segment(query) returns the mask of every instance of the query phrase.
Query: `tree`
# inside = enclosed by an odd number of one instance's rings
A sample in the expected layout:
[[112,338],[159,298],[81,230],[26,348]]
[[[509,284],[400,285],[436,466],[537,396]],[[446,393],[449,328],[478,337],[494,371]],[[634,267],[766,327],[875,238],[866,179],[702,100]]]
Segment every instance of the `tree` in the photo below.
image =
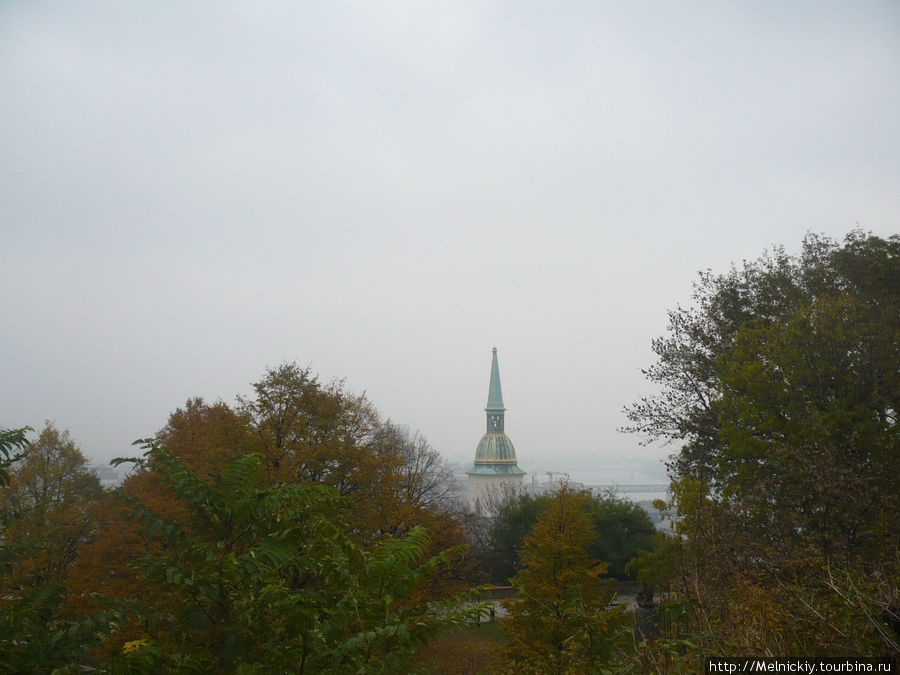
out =
[[341,491],[349,490],[358,469],[356,461],[366,445],[371,443],[379,424],[377,413],[372,405],[362,396],[353,396],[344,391],[342,381],[336,381],[324,386],[309,368],[302,369],[295,363],[285,363],[276,368],[268,368],[262,380],[253,384],[255,397],[239,397],[239,412],[247,415],[260,439],[267,469],[300,482],[325,483],[335,486]]
[[17,429],[0,430],[0,472],[0,488],[10,485],[9,471],[9,467],[16,461],[20,459],[24,456],[24,449],[28,444],[26,433],[33,430],[29,427],[24,427]]
[[532,531],[525,539],[521,554],[522,568],[512,582],[519,590],[518,598],[509,603],[506,629],[509,639],[507,652],[512,666],[519,672],[553,673],[595,671],[609,662],[616,647],[628,631],[623,610],[609,607],[616,590],[610,585],[598,586],[599,576],[606,572],[606,564],[590,557],[589,548],[597,536],[587,512],[591,499],[588,492],[575,492],[563,487],[550,498]]
[[105,494],[66,433],[48,426],[26,458],[15,451],[27,443],[23,431],[2,434],[2,467],[13,461],[11,487],[0,490],[0,668],[32,673],[60,668],[107,668],[114,672],[200,671],[365,672],[395,669],[434,632],[476,618],[482,610],[471,594],[458,592],[470,586],[462,532],[440,482],[447,466],[422,437],[402,438],[364,398],[346,393],[340,383],[325,384],[292,364],[269,371],[237,409],[192,398],[173,413],[157,437],[172,445],[172,452],[154,440],[119,490]]
[[396,521],[400,489],[398,469],[402,462],[398,452],[396,435],[385,431],[374,406],[363,396],[355,396],[345,391],[340,380],[324,386],[308,368],[301,369],[294,363],[268,369],[263,379],[253,385],[255,397],[239,397],[239,414],[247,416],[259,439],[268,480],[328,485],[335,488],[342,496],[351,497],[352,528],[360,542],[375,542]]
[[170,414],[166,424],[156,435],[156,439],[184,462],[189,468],[215,481],[221,480],[223,473],[231,461],[251,452],[261,452],[263,447],[249,416],[235,410],[222,401],[209,404],[199,396],[186,400],[183,408],[178,408]]
[[[722,275],[703,272],[694,288],[694,306],[669,311],[668,334],[651,342],[659,360],[644,372],[650,381],[660,385],[663,393],[645,398],[625,410],[632,424],[622,431],[644,434],[650,440],[664,440],[682,444],[671,465],[675,476],[693,475],[717,486],[716,452],[720,445],[720,420],[716,404],[722,396],[722,373],[716,361],[734,347],[741,329],[756,329],[788,320],[821,298],[853,297],[865,307],[888,315],[897,306],[900,281],[897,262],[900,257],[900,236],[884,240],[856,231],[849,233],[842,247],[826,238],[808,234],[799,257],[791,257],[779,248]],[[889,422],[896,423],[896,408],[887,400],[882,403]],[[890,324],[896,330],[896,318]]]
[[[264,457],[258,485],[265,488],[282,483],[334,487],[344,499],[340,503],[350,519],[345,532],[357,542],[371,548],[386,534],[401,537],[420,525],[429,531],[430,556],[463,543],[463,534],[449,505],[445,510],[440,481],[447,466],[421,436],[409,438],[381,419],[366,399],[345,393],[339,383],[324,387],[315,376],[291,363],[270,370],[254,387],[255,397],[243,397],[237,410],[221,401],[211,404],[195,397],[173,412],[155,439],[195,473],[218,487],[232,462],[252,452]],[[144,537],[137,527],[122,516],[121,507],[109,499],[95,510],[101,530],[82,550],[68,578],[72,601],[81,611],[91,607],[96,577],[105,578],[104,593],[118,599],[139,602],[152,597],[156,590],[133,567],[140,555],[161,553],[160,544]],[[188,514],[182,503],[171,498],[170,490],[157,472],[144,471],[128,476],[121,490],[163,518],[189,529]],[[431,600],[471,585],[471,562],[461,553],[453,566],[443,569],[419,588],[420,595]]]
[[[0,484],[0,672],[47,672],[81,660],[89,649],[99,644],[119,615],[115,612],[98,612],[75,618],[68,616],[64,576],[78,549],[92,531],[94,523],[90,515],[90,506],[102,493],[99,481],[67,433],[47,423],[36,441],[30,444],[26,437],[29,427],[0,433],[0,448],[11,471]],[[28,451],[11,452],[13,448]]]
[[[893,467],[900,452],[897,419],[900,389],[900,236],[883,239],[854,230],[840,245],[826,238],[808,234],[798,257],[778,249],[719,276],[705,271],[695,286],[694,306],[670,311],[668,334],[652,342],[659,360],[645,372],[663,390],[659,395],[643,399],[627,410],[633,431],[681,445],[670,464],[679,538],[670,544],[677,549],[675,577],[668,585],[676,598],[690,599],[695,624],[710,627],[702,641],[717,653],[828,654],[865,655],[898,648],[876,616],[896,614],[896,587],[884,580],[900,575],[900,492]],[[835,578],[857,595],[835,593]]]
[[452,470],[440,453],[432,447],[426,438],[417,432],[411,436],[401,432],[397,443],[401,464],[399,469],[400,475],[400,489],[403,501],[420,508],[448,511],[457,511],[460,505],[454,502],[453,497],[459,486]]
[[60,431],[49,421],[23,458],[12,467],[9,487],[0,493],[0,532],[6,547],[15,551],[16,562],[5,580],[7,592],[17,593],[25,589],[34,589],[47,582],[61,581],[67,568],[74,559],[78,548],[93,531],[94,522],[90,514],[90,506],[101,497],[103,489],[95,473],[88,467],[86,459],[70,437],[68,431]]
[[398,667],[416,646],[442,627],[459,624],[478,616],[482,608],[459,609],[470,596],[458,596],[436,604],[413,604],[407,600],[430,574],[450,561],[450,550],[423,560],[430,541],[424,529],[414,528],[404,538],[386,538],[368,552],[344,535],[341,517],[343,499],[329,486],[281,483],[264,488],[258,486],[263,457],[250,454],[231,463],[218,486],[206,481],[155,441],[146,441],[146,455],[138,461],[143,470],[157,474],[189,512],[185,523],[170,522],[134,499],[131,513],[147,535],[165,545],[166,555],[148,555],[138,562],[157,593],[143,608],[148,635],[134,649],[123,646],[114,660],[166,669],[189,669],[254,672],[259,669],[280,672],[366,672]]
[[[632,502],[608,494],[596,495],[588,493],[586,510],[596,534],[590,546],[591,557],[607,562],[608,575],[618,579],[631,578],[624,568],[640,549],[653,550],[657,542],[652,521],[644,510]],[[502,584],[515,575],[521,566],[519,552],[525,538],[553,498],[553,495],[538,495],[520,494],[500,506],[497,514],[492,520],[482,558],[482,564],[491,579]]]
[[521,494],[510,499],[500,506],[495,516],[491,518],[482,557],[482,565],[492,581],[501,584],[507,584],[520,569],[520,553],[525,539],[535,526],[540,516],[545,510],[550,497]]
[[628,562],[641,550],[654,550],[658,542],[652,521],[644,509],[627,499],[608,494],[592,495],[588,507],[591,522],[597,534],[589,550],[591,557],[606,562],[608,566],[607,576],[617,579],[628,579],[632,578],[626,569]]
[[[418,525],[427,525],[432,532],[447,534],[459,541],[463,534],[452,520],[461,514],[452,497],[455,484],[452,472],[438,452],[419,433],[410,436],[379,416],[374,406],[363,396],[354,395],[346,391],[341,380],[324,385],[308,368],[286,363],[267,370],[265,376],[253,385],[254,397],[239,397],[239,408],[234,414],[256,434],[256,441],[244,446],[261,452],[265,460],[266,480],[328,485],[350,500],[351,531],[358,542],[369,545],[385,534],[401,535]],[[438,545],[451,545],[449,540],[441,540]],[[175,428],[171,419],[167,429]]]
[[900,326],[897,319],[898,303],[887,303],[878,308],[868,307],[852,295],[817,298],[781,321],[749,325],[739,329],[732,347],[720,355],[716,365],[721,377],[721,397],[714,406],[720,425],[720,447],[714,466],[724,499],[728,499],[746,527],[754,527],[754,537],[771,548],[811,546],[825,559],[860,556],[879,560],[896,550],[900,507],[900,493],[894,473],[900,452],[900,431],[895,420],[900,399]]

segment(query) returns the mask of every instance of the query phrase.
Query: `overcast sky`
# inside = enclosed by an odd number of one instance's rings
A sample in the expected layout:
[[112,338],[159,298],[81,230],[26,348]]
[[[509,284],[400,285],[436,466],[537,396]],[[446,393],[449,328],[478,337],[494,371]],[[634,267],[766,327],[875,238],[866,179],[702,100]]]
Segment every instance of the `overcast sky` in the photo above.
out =
[[451,461],[470,461],[483,430],[492,346],[498,346],[507,425],[523,470],[582,470],[651,465],[671,451],[617,432],[625,405],[651,390],[639,371],[653,361],[649,341],[665,331],[666,309],[687,301],[698,269],[721,271],[778,243],[795,253],[808,230],[840,238],[856,225],[884,237],[898,232],[900,217],[900,2],[880,2],[463,2],[8,2],[0,3],[0,425],[40,427],[46,418],[69,430],[87,455],[98,462],[130,452],[130,441],[155,433],[189,396],[232,402],[271,366],[293,360],[370,397],[385,417],[419,430]]

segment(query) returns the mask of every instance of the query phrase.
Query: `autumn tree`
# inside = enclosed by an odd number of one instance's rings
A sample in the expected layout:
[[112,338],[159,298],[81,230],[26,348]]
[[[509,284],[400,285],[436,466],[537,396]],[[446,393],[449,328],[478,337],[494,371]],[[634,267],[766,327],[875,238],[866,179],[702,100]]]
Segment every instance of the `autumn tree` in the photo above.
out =
[[[455,547],[465,539],[453,512],[438,505],[445,503],[446,464],[422,436],[409,437],[393,425],[380,419],[374,407],[363,397],[347,393],[339,382],[324,385],[308,370],[290,363],[268,371],[254,386],[253,396],[240,397],[237,408],[220,401],[211,404],[194,397],[172,413],[156,439],[190,469],[218,486],[231,462],[252,452],[264,458],[259,480],[262,487],[281,483],[332,486],[345,499],[342,503],[349,518],[347,532],[359,543],[373,547],[384,535],[403,536],[419,525],[428,529],[431,555]],[[94,579],[99,574],[106,578],[105,593],[124,600],[141,600],[153,594],[153,588],[136,576],[134,561],[157,547],[121,516],[121,507],[109,499],[97,509],[96,517],[104,524],[85,548],[68,577],[73,600],[81,609],[90,606]],[[156,514],[189,529],[183,504],[170,498],[169,491],[155,472],[138,472],[128,477],[121,490],[142,502]],[[419,588],[432,599],[470,583],[471,565],[462,554],[456,565],[443,569],[440,576]]]
[[[157,595],[159,590],[148,583],[136,568],[137,561],[143,556],[162,553],[164,548],[158,541],[146,537],[138,524],[127,518],[121,499],[136,499],[159,516],[186,526],[187,511],[181,503],[172,499],[168,488],[155,472],[138,472],[129,474],[115,493],[108,494],[93,507],[92,515],[97,523],[97,531],[81,548],[66,577],[70,604],[74,610],[81,613],[95,610],[99,600],[142,604]],[[246,420],[224,403],[209,404],[197,396],[188,400],[183,407],[177,408],[157,435],[184,464],[207,480],[220,484],[229,463],[241,456],[254,450],[257,437]],[[102,591],[98,595],[97,578],[104,579]],[[136,635],[140,634],[139,626],[132,625]]]
[[301,368],[295,363],[285,363],[276,368],[269,368],[261,380],[253,384],[254,397],[239,396],[239,411],[248,416],[260,440],[267,469],[298,482],[326,483],[336,487],[341,492],[351,489],[360,467],[358,462],[367,444],[372,442],[379,425],[377,411],[364,396],[355,396],[345,391],[341,380],[324,384],[308,368]]
[[[116,494],[108,494],[93,508],[93,516],[98,524],[97,532],[81,548],[67,575],[70,605],[79,613],[95,611],[99,602],[141,605],[157,598],[158,590],[137,568],[137,562],[146,555],[165,555],[165,547],[158,539],[147,537],[139,524],[128,518],[121,499],[136,500],[158,516],[189,530],[188,511],[182,502],[172,498],[170,489],[156,471],[134,471],[127,476]],[[261,441],[248,416],[220,401],[211,404],[195,396],[171,413],[156,438],[189,469],[216,485],[220,484],[230,463],[261,448]],[[122,633],[122,639],[141,636],[143,628],[140,617],[129,625],[132,633]],[[97,588],[97,579],[104,579],[102,589]]]
[[225,469],[231,462],[251,452],[262,451],[263,445],[248,415],[236,410],[221,400],[211,404],[198,397],[187,399],[184,405],[170,414],[165,426],[156,435],[157,440],[194,471],[214,480],[220,480]]
[[588,492],[575,492],[564,486],[550,498],[531,532],[525,539],[521,554],[522,568],[512,581],[519,591],[517,598],[508,604],[509,614],[504,626],[509,638],[507,653],[514,672],[553,673],[576,672],[594,672],[609,662],[617,646],[629,631],[623,609],[610,606],[615,593],[614,585],[598,585],[599,577],[607,571],[607,565],[591,557],[589,550],[597,535],[588,513],[591,498]]
[[103,490],[95,473],[90,469],[84,456],[66,431],[61,431],[48,422],[35,441],[31,443],[25,456],[12,466],[10,473],[10,485],[0,493],[0,529],[6,547],[16,549],[16,560],[13,571],[5,580],[7,590],[14,592],[24,589],[33,589],[48,582],[61,580],[66,569],[74,559],[78,548],[93,531],[94,523],[90,515],[90,506],[101,497]]
[[398,452],[398,435],[386,432],[375,408],[366,398],[346,392],[341,381],[324,384],[307,368],[299,368],[296,363],[286,363],[276,368],[269,368],[261,380],[253,385],[254,397],[239,397],[238,412],[248,418],[259,440],[259,448],[264,457],[267,480],[327,485],[336,489],[340,495],[352,498],[352,527],[361,541],[376,541],[396,518],[399,496],[399,468],[402,462]]
[[220,484],[213,484],[192,471],[167,450],[150,440],[139,463],[143,471],[156,474],[189,513],[182,523],[166,520],[135,498],[131,513],[147,536],[162,543],[167,553],[144,556],[138,564],[158,594],[145,603],[147,637],[121,645],[113,664],[171,670],[314,672],[367,672],[399,667],[412,650],[441,628],[470,620],[482,610],[478,607],[460,610],[468,595],[433,604],[406,602],[425,578],[449,561],[450,551],[426,559],[429,540],[426,531],[416,527],[403,538],[385,538],[369,551],[359,547],[345,533],[341,520],[344,500],[332,486],[281,483],[260,488],[262,456],[251,454],[234,461],[224,473]]
[[462,534],[449,494],[452,478],[442,457],[419,435],[410,437],[382,419],[365,397],[347,393],[339,381],[324,385],[308,371],[288,364],[271,370],[236,407],[193,398],[174,411],[139,465],[115,492],[103,493],[66,433],[48,427],[35,444],[36,452],[23,458],[24,431],[0,435],[0,468],[11,466],[11,487],[0,492],[0,543],[15,542],[0,549],[0,667],[19,672],[70,667],[128,671],[264,669],[333,672],[381,670],[399,663],[438,628],[475,616],[479,609],[457,611],[472,598],[456,592],[471,587]]
[[[236,409],[221,401],[210,404],[195,396],[171,413],[165,425],[156,435],[156,439],[191,470],[214,484],[220,484],[229,465],[234,461],[250,453],[265,451],[267,432],[260,429],[247,409]],[[142,556],[162,553],[163,548],[158,541],[146,537],[135,523],[126,519],[118,496],[110,496],[95,508],[95,516],[101,525],[98,534],[84,547],[69,574],[69,586],[72,602],[80,611],[94,607],[95,581],[98,576],[105,578],[104,595],[123,601],[144,602],[157,592],[136,570],[135,563]],[[121,487],[122,496],[139,501],[158,516],[189,530],[188,512],[182,503],[171,498],[170,490],[157,472],[137,471],[128,476]],[[268,469],[260,479],[272,485],[280,480],[297,481],[298,477]]]
[[116,611],[100,611],[76,617],[69,616],[64,576],[75,555],[95,526],[90,509],[102,492],[98,478],[88,468],[84,457],[67,433],[48,423],[33,444],[27,441],[27,428],[0,433],[0,447],[6,460],[13,460],[7,481],[0,482],[0,672],[47,672],[81,660],[89,649],[97,645],[119,617]]
[[253,395],[240,397],[236,414],[253,429],[257,440],[246,447],[257,448],[265,458],[266,480],[328,485],[350,500],[351,530],[359,542],[370,545],[386,534],[403,534],[418,525],[426,526],[441,545],[451,546],[462,541],[463,533],[455,521],[461,512],[452,496],[455,485],[453,474],[440,454],[419,434],[410,435],[379,416],[378,411],[366,397],[347,392],[341,381],[323,382],[307,368],[301,368],[295,363],[287,363],[268,369],[261,380],[253,384]]

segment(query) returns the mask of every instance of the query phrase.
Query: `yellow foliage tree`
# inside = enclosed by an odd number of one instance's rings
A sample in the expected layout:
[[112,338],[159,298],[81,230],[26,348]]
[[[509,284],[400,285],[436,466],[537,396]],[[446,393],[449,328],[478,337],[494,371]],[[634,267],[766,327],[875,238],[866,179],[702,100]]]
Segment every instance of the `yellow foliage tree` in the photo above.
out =
[[524,542],[520,555],[523,567],[512,581],[519,591],[517,598],[508,604],[509,615],[505,623],[509,641],[507,651],[509,661],[515,672],[558,673],[592,671],[609,661],[617,644],[627,633],[627,618],[622,608],[610,606],[615,594],[614,585],[599,583],[599,577],[606,572],[607,565],[590,557],[589,548],[596,538],[596,532],[587,511],[591,496],[585,491],[577,492],[564,487],[556,493]]
[[0,539],[13,552],[12,573],[4,578],[6,593],[0,592],[2,597],[15,597],[50,582],[61,581],[67,568],[75,558],[77,550],[95,529],[90,506],[100,499],[103,491],[97,475],[88,467],[86,459],[66,431],[61,431],[48,421],[39,436],[29,447],[25,457],[11,467],[9,487],[0,493]]

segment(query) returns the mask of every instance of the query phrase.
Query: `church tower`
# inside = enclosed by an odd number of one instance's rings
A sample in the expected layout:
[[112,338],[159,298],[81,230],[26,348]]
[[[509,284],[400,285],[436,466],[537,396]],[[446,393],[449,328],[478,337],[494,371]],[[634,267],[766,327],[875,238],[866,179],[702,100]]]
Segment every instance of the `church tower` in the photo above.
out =
[[486,408],[487,424],[486,432],[478,444],[472,468],[467,472],[468,480],[468,501],[470,510],[480,514],[490,495],[502,496],[505,492],[521,489],[522,481],[525,472],[518,468],[515,450],[511,440],[505,433],[505,408],[503,403],[496,346],[493,347],[488,399]]

